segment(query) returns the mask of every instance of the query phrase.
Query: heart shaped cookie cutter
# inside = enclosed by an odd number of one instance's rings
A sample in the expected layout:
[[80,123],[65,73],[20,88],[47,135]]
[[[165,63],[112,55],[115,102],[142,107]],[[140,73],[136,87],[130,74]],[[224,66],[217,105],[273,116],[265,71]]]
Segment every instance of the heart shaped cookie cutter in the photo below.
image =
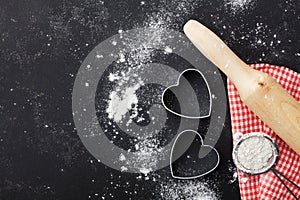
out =
[[[192,130],[185,130],[181,132],[180,132],[175,139],[175,140],[172,147],[170,157],[170,168],[171,174],[173,178],[180,179],[184,180],[197,178],[205,175],[215,170],[217,166],[218,166],[220,161],[220,157],[218,152],[213,146],[207,145],[204,144],[202,136],[196,131]],[[186,176],[188,177],[180,176],[176,176],[174,173],[172,165],[173,162],[172,157],[173,159],[173,154],[174,148],[177,142],[178,138],[186,132],[191,132],[195,134],[200,138],[200,140],[201,146],[206,147],[212,148],[211,149],[211,151],[214,151],[216,156],[216,162],[215,166],[211,169],[205,172],[195,176]],[[205,157],[207,154],[203,156]]]
[[[193,119],[197,119],[209,117],[211,115],[212,105],[212,98],[210,88],[208,83],[205,77],[202,73],[202,72],[198,70],[193,68],[189,68],[180,73],[180,74],[177,80],[177,83],[168,87],[163,91],[162,96],[162,104],[166,110],[172,113],[181,117]],[[208,91],[209,99],[209,109],[207,114],[201,115],[199,112],[199,116],[189,116],[185,114],[179,113],[171,109],[165,104],[164,100],[165,92],[174,87],[176,87],[180,85],[180,80],[183,75],[188,72],[191,72],[189,71],[193,71],[198,73],[203,79],[205,83],[206,87]]]

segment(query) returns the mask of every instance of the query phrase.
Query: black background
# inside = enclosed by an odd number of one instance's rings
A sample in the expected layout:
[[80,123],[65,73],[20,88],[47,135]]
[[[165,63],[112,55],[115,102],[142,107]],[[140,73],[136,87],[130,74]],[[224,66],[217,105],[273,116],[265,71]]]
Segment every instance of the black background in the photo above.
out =
[[[108,0],[103,2],[96,0],[71,1],[47,0],[0,0],[0,199],[100,199],[104,196],[108,199],[156,199],[155,184],[143,180],[137,180],[135,174],[125,174],[108,168],[95,160],[85,149],[76,133],[72,117],[71,99],[73,83],[82,61],[95,46],[107,38],[118,33],[119,29],[126,30],[144,26],[146,20],[160,9],[169,10],[174,18],[168,27],[181,31],[184,23],[191,18],[199,20],[216,33],[247,63],[268,63],[286,66],[300,73],[300,30],[299,1],[266,0],[262,1],[253,1],[245,8],[233,9],[229,1],[195,1],[192,9],[176,18],[172,9],[171,2],[157,1],[145,1],[145,5],[141,5],[140,1],[123,1]],[[231,160],[232,141],[229,114],[229,110],[221,138],[216,146],[221,156],[221,162],[216,171],[206,176],[205,180],[212,180],[221,199],[239,199],[239,190],[237,181],[230,183],[235,169]],[[136,191],[136,193],[125,193],[125,191]],[[162,173],[167,173],[169,169],[164,169]]]

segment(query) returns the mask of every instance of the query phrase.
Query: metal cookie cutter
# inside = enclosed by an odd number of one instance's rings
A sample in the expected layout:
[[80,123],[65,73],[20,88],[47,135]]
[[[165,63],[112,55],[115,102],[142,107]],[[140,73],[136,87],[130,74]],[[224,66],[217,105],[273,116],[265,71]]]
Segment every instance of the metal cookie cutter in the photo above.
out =
[[[200,71],[196,69],[191,68],[183,71],[179,76],[176,84],[168,87],[163,91],[162,96],[162,104],[165,108],[167,110],[172,113],[181,117],[194,119],[205,118],[211,116],[212,102],[211,92],[207,81],[204,76]],[[205,86],[208,92],[209,103],[209,107],[207,111],[204,111],[207,113],[201,113],[201,111],[197,105],[196,107],[196,102],[198,106],[198,102],[197,95],[193,90],[193,89],[188,80],[182,79],[182,76],[187,73],[192,71],[196,72],[203,78],[205,85]],[[165,102],[165,96],[166,92],[171,89],[174,89],[178,95],[177,98],[184,97],[184,101],[186,101],[185,105],[182,105],[182,106],[184,110],[182,114],[182,111],[176,111],[168,106]],[[180,85],[182,87],[177,87]],[[193,93],[190,92],[193,91]]]
[[[178,179],[184,180],[188,179],[192,179],[200,177],[205,175],[213,171],[218,165],[220,161],[220,157],[218,151],[213,147],[209,145],[205,145],[201,136],[197,131],[191,130],[185,130],[180,133],[179,133],[175,139],[174,143],[171,150],[170,161],[170,168],[172,177]],[[200,138],[201,148],[205,148],[204,149],[200,149],[200,152],[198,153],[198,158],[200,159],[204,157],[209,153],[211,152],[209,160],[210,159],[211,159],[210,162],[212,161],[214,162],[211,166],[207,166],[207,164],[205,164],[207,168],[205,169],[204,167],[203,171],[196,175],[190,176],[181,176],[175,175],[173,169],[172,164],[174,160],[173,159],[174,148],[180,136],[181,136],[184,134],[195,134]],[[202,155],[200,155],[201,150],[204,154]],[[210,152],[205,152],[208,151]],[[205,149],[206,147],[206,151]]]

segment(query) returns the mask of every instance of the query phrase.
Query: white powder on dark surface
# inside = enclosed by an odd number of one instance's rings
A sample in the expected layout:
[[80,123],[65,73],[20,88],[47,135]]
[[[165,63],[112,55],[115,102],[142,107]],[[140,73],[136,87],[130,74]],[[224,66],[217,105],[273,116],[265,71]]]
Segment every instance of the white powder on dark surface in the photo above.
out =
[[199,181],[200,180],[179,180],[181,181],[170,180],[170,181],[161,183],[161,187],[160,191],[161,199],[166,200],[188,199],[191,200],[215,200],[219,199],[219,195],[214,190],[208,183]]
[[140,82],[131,87],[127,87],[124,92],[123,90],[119,95],[117,91],[112,91],[109,96],[110,98],[106,112],[107,112],[110,119],[114,119],[115,122],[118,122],[122,120],[122,119],[129,110],[132,109],[136,108],[137,102],[138,104],[138,99],[135,93],[138,88],[144,83]]
[[136,152],[131,152],[134,156],[127,158],[122,154],[120,154],[119,159],[123,165],[123,168],[128,167],[137,169],[140,173],[144,174],[146,178],[144,179],[146,179],[150,178],[148,176],[150,172],[152,172],[154,168],[156,168],[157,163],[160,152],[161,154],[162,148],[158,147],[158,140],[155,138],[148,138],[138,142],[135,146]]
[[263,137],[255,136],[244,140],[239,146],[237,150],[237,159],[240,164],[245,168],[251,170],[260,170],[269,165],[269,162],[272,157],[274,152],[273,151],[272,143],[267,139]]
[[[144,111],[139,108],[138,105],[144,103],[138,97],[136,93],[139,88],[147,84],[147,80],[142,80],[140,74],[144,73],[146,63],[150,63],[156,47],[164,45],[164,40],[162,37],[166,27],[163,18],[156,18],[150,17],[147,22],[143,25],[146,28],[152,28],[154,31],[140,39],[138,34],[136,38],[131,38],[123,37],[123,43],[131,49],[130,53],[124,50],[126,49],[120,49],[118,55],[112,55],[118,57],[117,64],[123,66],[108,75],[108,80],[114,83],[114,88],[109,93],[109,98],[107,101],[106,113],[108,114],[108,118],[119,124],[124,124],[128,127],[135,121],[138,123],[145,120],[144,116],[139,116],[139,112],[143,113]],[[146,138],[135,145],[135,151],[130,153],[134,156],[126,157],[124,155],[120,155],[118,162],[121,162],[121,171],[128,171],[128,169],[135,169],[145,176],[145,180],[149,180],[150,173],[156,168],[162,149],[158,147],[159,143],[158,139],[154,138]],[[172,53],[172,48],[166,45],[164,49],[166,54]],[[123,31],[119,30],[118,32],[122,35]],[[156,116],[152,116],[152,120],[156,119]],[[123,131],[128,131],[132,129],[128,129]],[[129,118],[125,116],[130,115]],[[139,133],[135,133],[134,134],[139,135]],[[98,55],[99,58],[102,55]],[[136,120],[132,119],[137,118]]]
[[[141,24],[136,24],[135,28],[150,28],[154,31],[140,38],[138,34],[135,38],[127,38],[121,29],[118,32],[123,41],[122,42],[132,51],[128,52],[124,49],[119,49],[119,52],[115,55],[110,55],[118,58],[116,63],[123,66],[117,70],[110,73],[107,77],[109,81],[114,83],[114,88],[109,93],[109,98],[107,101],[106,113],[108,114],[108,118],[119,124],[124,124],[128,127],[134,122],[134,118],[138,117],[139,112],[144,112],[136,105],[141,103],[136,94],[136,91],[142,86],[146,85],[147,80],[141,80],[140,75],[144,71],[146,63],[150,63],[155,50],[159,47],[164,46],[164,53],[169,54],[173,52],[173,48],[165,44],[163,36],[166,29],[171,28],[178,23],[178,20],[184,22],[186,16],[190,14],[197,2],[190,0],[175,0],[171,2],[163,0],[160,4],[157,11],[151,14],[147,14],[147,19]],[[159,155],[161,154],[162,149],[158,147],[159,141],[154,138],[147,138],[135,145],[135,152],[131,153],[135,156],[126,157],[123,154],[118,161],[123,165],[121,171],[126,171],[130,168],[136,169],[146,176],[147,179],[149,175],[155,168],[158,162]],[[145,120],[142,116],[135,120],[138,122]],[[141,2],[142,7],[149,2]],[[96,58],[102,58],[102,55],[96,55]],[[117,43],[113,41],[112,45],[117,45]],[[129,112],[130,118],[126,117]],[[154,120],[154,116],[150,119]],[[138,135],[140,133],[134,133]]]
[[227,6],[231,9],[232,13],[241,12],[252,7],[254,5],[255,1],[256,0],[227,0],[225,1]]

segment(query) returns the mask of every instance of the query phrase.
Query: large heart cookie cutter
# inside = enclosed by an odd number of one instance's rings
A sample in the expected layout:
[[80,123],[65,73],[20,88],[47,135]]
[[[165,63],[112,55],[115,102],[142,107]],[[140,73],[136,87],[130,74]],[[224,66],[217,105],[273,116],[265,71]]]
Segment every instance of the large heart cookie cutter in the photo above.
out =
[[[172,113],[181,117],[194,119],[205,118],[210,116],[211,114],[212,104],[212,100],[210,88],[207,81],[204,76],[200,71],[196,69],[191,68],[183,71],[179,76],[175,85],[172,85],[168,87],[163,91],[162,96],[162,104],[165,108],[167,110]],[[209,98],[209,106],[208,110],[206,114],[201,114],[199,110],[199,116],[191,116],[177,112],[168,107],[168,105],[166,104],[164,99],[166,91],[170,90],[171,88],[175,88],[179,86],[180,86],[180,81],[182,77],[185,73],[193,71],[199,74],[203,79],[206,86],[205,90],[206,89],[207,89]],[[183,94],[186,91],[178,91]],[[193,111],[192,108],[190,111],[194,112]]]

